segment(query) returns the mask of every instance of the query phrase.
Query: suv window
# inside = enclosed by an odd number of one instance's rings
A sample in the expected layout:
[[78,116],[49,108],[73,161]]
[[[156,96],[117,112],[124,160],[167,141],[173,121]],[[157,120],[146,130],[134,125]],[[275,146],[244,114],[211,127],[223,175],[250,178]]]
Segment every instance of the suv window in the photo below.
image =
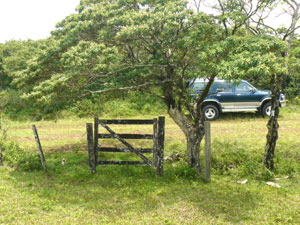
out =
[[251,92],[252,90],[252,88],[249,84],[245,83],[241,83],[237,86],[236,87],[236,92]]
[[218,83],[217,87],[217,91],[220,92],[232,92],[232,83],[228,82],[220,82],[222,83]]
[[192,86],[193,91],[195,92],[199,92],[204,90],[207,84],[207,82],[195,82]]

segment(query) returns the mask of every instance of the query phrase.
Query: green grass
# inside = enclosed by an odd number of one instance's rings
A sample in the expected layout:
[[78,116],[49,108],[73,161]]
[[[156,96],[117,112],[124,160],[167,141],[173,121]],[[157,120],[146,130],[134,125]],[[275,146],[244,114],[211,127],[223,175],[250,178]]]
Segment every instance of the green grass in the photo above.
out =
[[[212,123],[212,150],[213,160],[212,179],[209,183],[197,178],[194,170],[189,168],[184,160],[174,163],[165,163],[165,172],[162,177],[156,176],[155,171],[149,167],[129,166],[98,166],[96,175],[90,175],[87,161],[85,123],[92,122],[92,118],[71,118],[59,120],[55,122],[47,121],[35,122],[39,133],[49,169],[48,175],[39,170],[26,171],[8,166],[6,162],[4,167],[0,167],[0,224],[191,224],[300,224],[300,218],[300,148],[300,109],[286,108],[281,111],[279,139],[276,151],[276,169],[274,174],[265,170],[262,164],[265,141],[267,119],[253,114],[225,114],[219,120]],[[4,123],[7,128],[7,140],[16,142],[28,152],[37,152],[31,127],[32,122],[16,122],[5,120]],[[166,117],[166,135],[165,154],[170,155],[173,151],[185,156],[185,139],[183,134],[169,117]],[[135,126],[131,127],[113,126],[119,132],[132,132],[151,133],[152,126]],[[128,154],[100,154],[101,159],[126,159]],[[282,188],[266,186],[266,182],[276,177],[281,179],[277,182]],[[150,141],[132,142],[137,147],[151,145]],[[247,183],[243,185],[236,182],[248,178]],[[106,142],[106,145],[120,146],[116,143]],[[133,118],[151,118],[154,116],[139,116]],[[66,159],[65,166],[61,165],[62,158]]]

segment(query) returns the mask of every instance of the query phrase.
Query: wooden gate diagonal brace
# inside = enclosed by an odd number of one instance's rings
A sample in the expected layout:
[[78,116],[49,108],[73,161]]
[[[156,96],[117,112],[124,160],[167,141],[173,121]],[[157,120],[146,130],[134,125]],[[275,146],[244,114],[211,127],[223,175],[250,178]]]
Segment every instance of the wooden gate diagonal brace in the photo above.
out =
[[136,154],[138,156],[148,165],[152,167],[154,167],[151,161],[142,154],[133,148],[132,145],[131,145],[123,139],[117,134],[106,125],[102,123],[99,123],[102,127],[106,129],[113,137],[117,139],[123,144],[132,152]]

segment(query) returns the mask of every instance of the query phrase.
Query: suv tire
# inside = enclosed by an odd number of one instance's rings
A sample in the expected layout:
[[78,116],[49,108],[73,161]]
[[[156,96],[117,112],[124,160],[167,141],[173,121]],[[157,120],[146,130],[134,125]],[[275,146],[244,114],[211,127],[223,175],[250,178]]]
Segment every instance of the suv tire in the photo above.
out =
[[219,116],[219,111],[217,107],[213,105],[206,105],[202,110],[202,114],[205,120],[211,120],[209,121],[217,119]]
[[271,115],[271,103],[268,103],[264,104],[264,105],[262,109],[262,115],[268,117],[272,116]]

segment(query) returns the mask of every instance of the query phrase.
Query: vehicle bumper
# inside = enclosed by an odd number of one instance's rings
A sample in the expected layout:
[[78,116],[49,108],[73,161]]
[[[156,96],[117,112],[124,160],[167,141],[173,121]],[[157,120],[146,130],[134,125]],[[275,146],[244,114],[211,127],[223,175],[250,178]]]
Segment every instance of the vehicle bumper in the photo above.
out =
[[282,94],[281,94],[279,99],[280,103],[280,107],[285,107],[286,105],[286,99],[284,95]]
[[280,101],[280,107],[286,107],[286,101],[284,100],[285,101]]

